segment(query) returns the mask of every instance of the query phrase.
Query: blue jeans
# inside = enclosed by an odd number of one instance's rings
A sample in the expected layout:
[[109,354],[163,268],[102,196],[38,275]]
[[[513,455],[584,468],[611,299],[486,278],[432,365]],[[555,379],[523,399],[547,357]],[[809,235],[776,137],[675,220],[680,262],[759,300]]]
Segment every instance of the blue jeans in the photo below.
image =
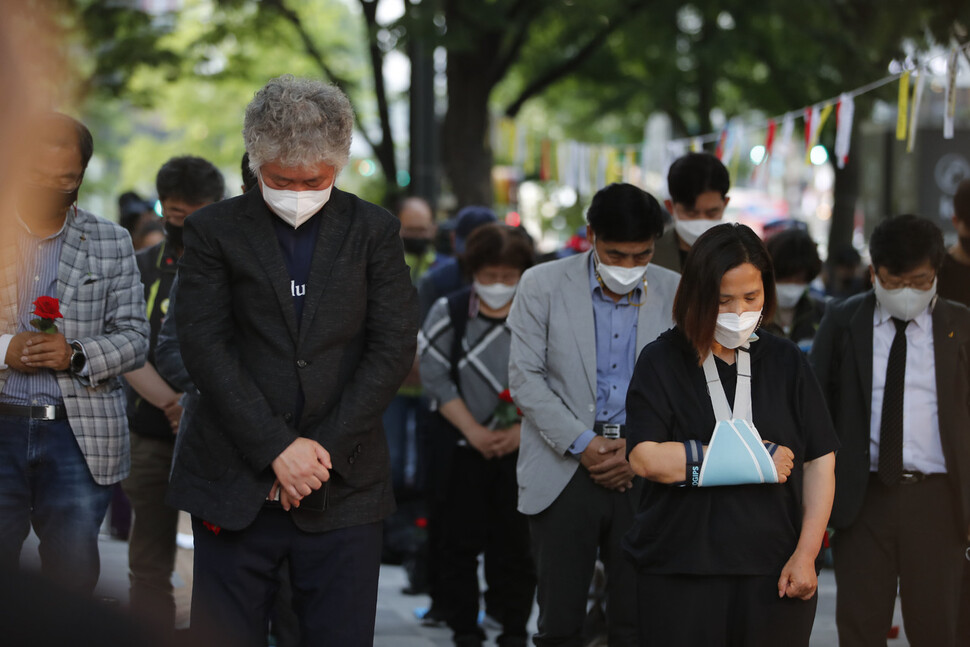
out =
[[73,590],[91,593],[97,583],[100,567],[98,536],[111,496],[111,487],[97,484],[91,475],[68,420],[44,421],[12,416],[0,416],[0,571],[11,572],[18,568],[21,549],[32,525],[40,540],[39,551],[43,575]]

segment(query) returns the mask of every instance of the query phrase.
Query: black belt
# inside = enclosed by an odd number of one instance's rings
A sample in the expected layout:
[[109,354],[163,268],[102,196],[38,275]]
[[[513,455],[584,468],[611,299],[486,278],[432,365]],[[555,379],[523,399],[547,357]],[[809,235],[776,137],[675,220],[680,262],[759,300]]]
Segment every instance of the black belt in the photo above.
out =
[[[928,474],[917,471],[904,471],[901,475],[899,480],[897,483],[901,485],[907,485],[916,484],[924,481],[930,479],[945,477],[946,473],[934,473]],[[871,477],[874,478],[879,479],[878,472],[871,472]]]
[[0,415],[20,417],[38,420],[50,421],[66,419],[67,415],[66,408],[62,405],[39,405],[31,406],[0,403]]
[[611,439],[626,438],[626,425],[609,423],[596,422],[593,427],[593,431],[598,435]]
[[945,477],[945,473],[937,473],[927,474],[916,471],[904,471],[900,477],[899,484],[915,484],[932,478]]

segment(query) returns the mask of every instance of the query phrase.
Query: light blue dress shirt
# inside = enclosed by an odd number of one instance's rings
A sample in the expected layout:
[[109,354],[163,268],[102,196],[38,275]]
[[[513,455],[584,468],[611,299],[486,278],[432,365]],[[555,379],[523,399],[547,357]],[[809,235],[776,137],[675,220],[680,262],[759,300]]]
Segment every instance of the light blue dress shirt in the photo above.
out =
[[[597,382],[596,421],[601,423],[626,424],[625,399],[636,361],[636,340],[639,309],[643,296],[642,285],[616,302],[604,292],[596,276],[592,254],[589,260],[589,272],[595,327]],[[595,436],[594,430],[585,430],[569,448],[570,453],[577,455],[584,451]]]
[[[36,237],[21,221],[23,229],[20,235],[19,250],[22,258],[18,280],[18,332],[38,332],[29,322],[35,318],[33,301],[42,296],[57,297],[57,278],[61,252],[65,238],[68,224],[74,214],[70,210],[59,232],[45,238]],[[0,402],[21,405],[56,405],[64,402],[54,371],[50,369],[41,369],[35,373],[26,373],[11,371],[0,396]]]

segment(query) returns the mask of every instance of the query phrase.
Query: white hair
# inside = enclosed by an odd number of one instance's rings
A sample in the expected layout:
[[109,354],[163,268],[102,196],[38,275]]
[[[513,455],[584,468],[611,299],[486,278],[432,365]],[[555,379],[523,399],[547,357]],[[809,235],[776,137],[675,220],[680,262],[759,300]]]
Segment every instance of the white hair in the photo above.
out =
[[348,162],[354,122],[354,113],[348,98],[336,85],[290,75],[283,75],[270,81],[258,91],[246,109],[243,132],[245,145],[251,169],[255,172],[265,163],[276,162],[283,166],[304,168],[324,162],[335,167],[338,173]]

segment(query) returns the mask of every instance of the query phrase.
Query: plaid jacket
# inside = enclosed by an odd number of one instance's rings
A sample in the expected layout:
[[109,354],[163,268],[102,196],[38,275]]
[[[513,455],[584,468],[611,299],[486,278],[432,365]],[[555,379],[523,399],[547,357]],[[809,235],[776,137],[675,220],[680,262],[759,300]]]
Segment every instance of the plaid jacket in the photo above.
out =
[[[78,208],[76,217],[69,223],[60,259],[57,282],[57,294],[64,319],[58,322],[59,331],[69,340],[77,339],[82,345],[87,357],[88,376],[81,378],[68,371],[58,372],[57,377],[70,423],[93,477],[99,484],[106,485],[122,480],[129,472],[129,444],[125,395],[119,376],[144,364],[148,348],[149,327],[145,314],[143,290],[129,235],[123,228]],[[0,334],[17,334],[16,264],[5,263],[0,270]],[[9,372],[0,369],[0,392],[4,386]]]

